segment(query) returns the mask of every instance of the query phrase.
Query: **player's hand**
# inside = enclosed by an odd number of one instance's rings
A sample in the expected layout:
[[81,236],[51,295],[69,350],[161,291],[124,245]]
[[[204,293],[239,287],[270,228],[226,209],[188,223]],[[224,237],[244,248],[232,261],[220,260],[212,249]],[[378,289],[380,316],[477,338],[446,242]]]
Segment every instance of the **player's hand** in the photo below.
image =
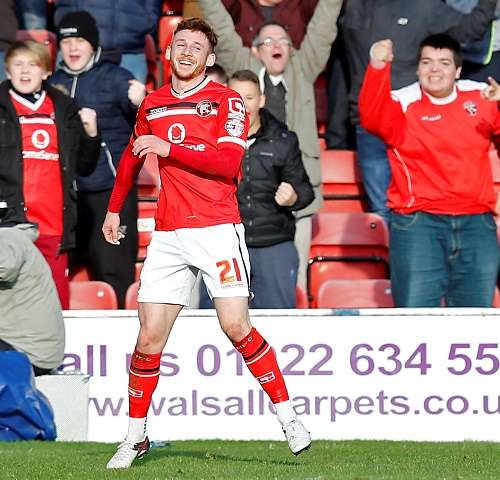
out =
[[129,99],[134,105],[139,106],[146,95],[146,88],[144,84],[135,79],[131,79],[133,80],[129,80],[128,97]]
[[296,202],[298,197],[293,187],[288,183],[282,182],[275,193],[275,200],[278,205],[285,207],[294,205]]
[[500,86],[493,77],[488,77],[488,80],[489,84],[481,93],[482,97],[490,101],[500,101]]
[[392,62],[394,58],[392,41],[390,39],[386,39],[374,43],[370,50],[370,61],[371,65],[375,68],[382,68],[388,63]]
[[114,213],[108,211],[105,218],[102,228],[102,230],[105,240],[110,243],[116,245],[120,245],[120,240],[124,237],[123,233],[119,231],[120,221],[120,217],[118,213]]
[[78,112],[83,125],[85,131],[89,137],[96,137],[98,132],[97,125],[97,116],[96,111],[90,108],[82,107]]
[[170,143],[154,135],[144,135],[140,136],[134,141],[132,150],[134,155],[141,157],[149,153],[153,153],[161,157],[168,157],[170,152]]

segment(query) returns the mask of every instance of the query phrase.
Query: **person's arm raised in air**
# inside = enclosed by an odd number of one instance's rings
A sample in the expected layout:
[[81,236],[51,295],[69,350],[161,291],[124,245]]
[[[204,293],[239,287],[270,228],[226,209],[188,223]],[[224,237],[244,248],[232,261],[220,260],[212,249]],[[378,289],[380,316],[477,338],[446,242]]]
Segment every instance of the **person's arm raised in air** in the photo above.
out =
[[406,126],[406,120],[400,103],[391,97],[391,64],[394,58],[392,40],[386,39],[374,43],[370,50],[370,63],[366,71],[359,98],[359,108],[362,127],[381,138],[387,144],[395,147],[402,143]]

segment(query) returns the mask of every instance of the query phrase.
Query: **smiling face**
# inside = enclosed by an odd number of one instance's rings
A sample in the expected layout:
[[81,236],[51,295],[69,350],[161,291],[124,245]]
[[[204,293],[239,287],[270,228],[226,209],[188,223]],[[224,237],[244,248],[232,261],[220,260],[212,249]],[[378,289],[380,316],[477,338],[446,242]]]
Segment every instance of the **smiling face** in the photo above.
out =
[[271,75],[279,75],[283,73],[287,65],[290,58],[292,48],[290,39],[285,29],[278,25],[267,25],[261,29],[256,46],[252,47],[253,52],[264,64],[267,72]]
[[166,54],[168,60],[170,60],[173,75],[178,79],[185,82],[189,82],[205,74],[206,66],[212,66],[215,62],[215,55],[212,53],[210,43],[204,33],[198,31],[186,30],[181,30],[175,34],[171,47],[168,48]]
[[64,61],[71,70],[76,71],[82,70],[89,62],[94,52],[94,50],[90,42],[81,37],[68,37],[62,39],[59,44],[60,50]]
[[42,85],[42,81],[47,79],[49,72],[39,63],[34,55],[28,52],[20,51],[9,59],[6,65],[7,76],[11,82],[13,87],[19,92],[25,94],[29,94],[40,90]]
[[454,59],[454,55],[452,50],[445,48],[442,49],[426,46],[422,49],[418,65],[417,74],[420,85],[425,92],[437,98],[444,98],[451,94],[454,88],[455,82],[460,77],[461,67],[457,67]]

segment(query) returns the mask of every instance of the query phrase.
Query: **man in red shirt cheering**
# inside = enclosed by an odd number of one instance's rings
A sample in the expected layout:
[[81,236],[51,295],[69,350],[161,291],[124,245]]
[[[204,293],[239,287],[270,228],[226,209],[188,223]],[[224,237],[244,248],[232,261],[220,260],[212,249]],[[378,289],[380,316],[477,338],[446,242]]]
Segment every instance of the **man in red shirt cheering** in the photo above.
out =
[[419,46],[418,83],[391,92],[390,75],[393,52],[391,40],[377,41],[370,50],[371,59],[360,94],[360,110],[362,126],[382,139],[387,146],[393,178],[388,190],[388,205],[393,211],[390,228],[391,268],[392,293],[397,307],[436,307],[444,300],[449,307],[490,307],[492,302],[500,258],[493,215],[500,210],[495,193],[488,151],[492,142],[500,148],[500,114],[496,102],[490,101],[481,94],[488,85],[482,83],[458,80],[461,68],[460,45],[446,33],[428,36]]
[[188,19],[179,23],[166,54],[172,65],[172,82],[145,98],[139,109],[133,135],[121,159],[103,227],[103,234],[109,243],[119,244],[120,208],[134,182],[147,154],[158,155],[162,188],[159,197],[155,229],[141,275],[141,281],[138,295],[140,330],[130,367],[129,384],[129,430],[126,438],[108,464],[107,468],[128,468],[136,458],[142,457],[149,448],[146,425],[147,412],[158,381],[161,354],[177,316],[188,301],[199,270],[211,296],[222,328],[273,402],[292,452],[296,455],[310,446],[310,435],[294,413],[283,378],[270,345],[251,324],[248,312],[249,282],[249,260],[236,197],[236,189],[248,128],[248,120],[242,99],[236,92],[208,79],[205,73],[206,67],[215,64],[214,48],[218,40],[211,27],[201,19]]

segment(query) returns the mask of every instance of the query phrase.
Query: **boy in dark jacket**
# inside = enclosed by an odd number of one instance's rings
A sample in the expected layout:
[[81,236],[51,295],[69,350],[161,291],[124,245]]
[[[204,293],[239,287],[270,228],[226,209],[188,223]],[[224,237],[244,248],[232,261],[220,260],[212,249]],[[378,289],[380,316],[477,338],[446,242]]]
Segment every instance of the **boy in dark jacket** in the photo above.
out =
[[36,243],[50,266],[63,309],[69,308],[69,287],[67,273],[68,260],[67,251],[75,246],[76,208],[76,193],[74,187],[76,175],[89,175],[94,170],[99,152],[100,138],[98,134],[95,111],[88,108],[78,109],[76,103],[57,90],[45,84],[45,80],[49,74],[51,62],[49,53],[44,45],[33,41],[16,42],[8,51],[5,60],[7,73],[9,80],[0,84],[0,167],[0,200],[7,202],[15,212],[14,219],[17,223],[29,222],[38,224],[40,235]]
[[248,69],[233,73],[228,86],[241,95],[250,118],[249,133],[246,150],[242,165],[242,178],[237,191],[239,206],[245,229],[245,238],[249,251],[251,267],[251,288],[255,295],[251,304],[252,308],[294,308],[296,304],[295,293],[299,258],[294,244],[295,226],[295,218],[293,212],[304,208],[314,200],[314,192],[302,162],[297,136],[263,107],[265,102],[265,96],[261,94],[257,75]]
[[107,282],[113,286],[117,294],[120,308],[123,308],[126,290],[135,278],[135,262],[137,254],[137,198],[136,191],[132,191],[127,200],[122,211],[122,233],[126,235],[118,248],[109,245],[102,237],[101,228],[114,182],[116,170],[121,153],[127,144],[134,124],[137,107],[145,96],[145,86],[133,78],[130,72],[108,61],[101,59],[101,50],[99,46],[99,35],[95,20],[88,12],[79,11],[70,13],[63,17],[57,28],[58,41],[63,60],[58,69],[49,80],[52,85],[57,85],[66,91],[80,106],[93,108],[97,113],[97,118],[102,138],[100,155],[96,170],[91,176],[77,179],[79,216],[77,232],[77,246],[80,257],[89,261],[93,278]]

